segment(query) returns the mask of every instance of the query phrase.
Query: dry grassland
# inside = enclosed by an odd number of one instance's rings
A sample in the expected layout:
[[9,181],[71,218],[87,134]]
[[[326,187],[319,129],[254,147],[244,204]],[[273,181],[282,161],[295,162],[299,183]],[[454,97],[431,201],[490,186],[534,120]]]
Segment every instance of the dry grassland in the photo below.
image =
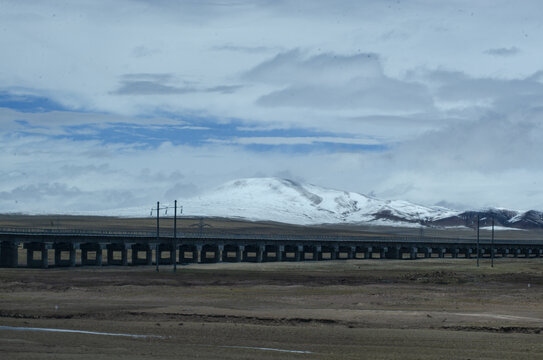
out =
[[485,259],[477,270],[473,260],[426,259],[414,261],[351,260],[346,261],[248,264],[201,264],[179,267],[175,275],[167,265],[157,274],[152,267],[117,267],[62,269],[0,269],[0,326],[32,327],[160,336],[145,338],[89,334],[22,331],[0,329],[0,352],[5,359],[148,359],[152,358],[227,359],[537,359],[543,358],[543,259],[497,259],[495,268],[491,268]]

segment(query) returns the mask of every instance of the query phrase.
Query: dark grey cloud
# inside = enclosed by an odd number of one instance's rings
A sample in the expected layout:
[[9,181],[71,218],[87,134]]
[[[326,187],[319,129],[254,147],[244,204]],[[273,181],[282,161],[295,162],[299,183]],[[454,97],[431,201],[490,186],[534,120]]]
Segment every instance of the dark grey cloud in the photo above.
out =
[[399,167],[412,166],[425,170],[432,169],[437,172],[449,169],[474,171],[488,174],[501,172],[513,169],[519,169],[540,168],[539,164],[543,162],[543,144],[540,140],[543,135],[543,124],[528,118],[511,118],[493,113],[475,121],[451,123],[439,130],[429,132],[399,146],[396,156]]
[[7,191],[0,192],[0,206],[4,209],[25,208],[31,212],[38,212],[51,211],[52,208],[59,212],[58,204],[63,204],[64,208],[60,211],[81,212],[87,211],[90,209],[104,209],[109,207],[113,204],[120,208],[132,205],[138,198],[132,191],[126,190],[114,190],[110,189],[103,191],[94,191],[86,190],[64,183],[57,182],[53,183],[36,183],[19,186]]
[[297,49],[280,53],[270,59],[263,62],[244,74],[244,78],[248,80],[256,81],[274,84],[289,84],[303,82],[320,82],[324,80],[333,81],[342,81],[359,77],[373,77],[382,75],[382,68],[378,55],[373,53],[367,53],[351,55],[340,55],[332,53],[327,53],[306,57],[302,51]]
[[160,53],[160,50],[159,50],[155,48],[151,48],[143,45],[135,46],[132,50],[132,56],[136,57],[137,58],[141,58],[146,57]]
[[176,87],[162,84],[158,82],[146,81],[122,81],[119,89],[115,91],[116,94],[121,95],[162,95],[181,94],[197,92],[196,88],[188,87]]
[[[486,110],[501,114],[512,114],[519,111],[524,113],[543,106],[543,84],[540,80],[542,72],[538,72],[528,77],[516,79],[479,78],[467,76],[466,74],[459,72],[433,71],[428,74],[428,79],[437,86],[436,94],[436,98],[446,101],[463,102],[467,104],[481,102]],[[472,107],[477,106],[472,104]]]
[[420,111],[433,105],[432,101],[425,87],[417,84],[410,84],[390,79],[385,79],[377,83],[370,81],[366,82],[362,81],[346,86],[292,86],[284,90],[273,92],[260,98],[257,103],[266,106],[289,106],[298,107],[339,109],[346,108],[362,108],[380,110]]
[[471,77],[462,72],[440,71],[429,71],[420,80],[433,89],[433,93],[438,102],[457,104],[458,109],[453,107],[447,112],[455,116],[441,118],[441,127],[424,133],[411,140],[406,141],[394,149],[398,168],[405,167],[448,170],[446,169],[464,170],[488,174],[521,169],[528,170],[543,169],[539,164],[543,163],[543,144],[540,140],[543,136],[543,84],[540,80],[542,72],[538,72],[528,77],[516,79],[501,79],[485,77]]
[[507,48],[493,48],[485,50],[484,53],[489,55],[496,56],[504,57],[516,55],[516,54],[520,53],[520,49],[516,47],[511,47]]
[[227,51],[244,53],[253,54],[263,53],[271,51],[276,49],[276,48],[264,46],[252,46],[230,45],[223,45],[221,46],[215,46],[211,48],[212,50],[219,51]]
[[182,86],[177,86],[172,84],[177,82],[172,74],[157,74],[139,73],[137,74],[126,74],[121,77],[120,87],[113,93],[119,95],[168,95],[194,93],[210,92],[214,93],[229,94],[233,93],[242,88],[242,85],[219,85],[211,87],[199,87],[192,83],[184,82]]
[[168,82],[174,80],[174,75],[170,73],[131,73],[122,75],[122,80],[127,81],[139,81],[160,82]]
[[[459,118],[471,121],[476,120],[490,111],[499,114],[508,114],[519,111],[526,112],[543,106],[543,85],[541,71],[523,78],[472,77],[461,71],[429,70],[408,74],[401,78],[393,78],[384,73],[379,55],[373,53],[349,55],[341,55],[330,53],[311,56],[306,56],[300,49],[281,53],[257,65],[242,76],[244,80],[276,87],[277,89],[261,95],[256,102],[259,106],[343,110],[348,109],[370,111],[374,111],[376,115],[384,113],[409,113],[434,114],[438,120]],[[443,103],[447,104],[448,110],[444,112],[435,108]]]
[[433,105],[432,99],[426,87],[414,81],[409,82],[391,78],[383,73],[381,62],[378,55],[371,53],[364,53],[352,55],[341,55],[329,53],[306,57],[298,49],[292,51],[281,53],[250,70],[243,76],[246,80],[273,85],[282,86],[281,90],[274,91],[260,97],[256,103],[265,106],[278,106],[301,107],[331,109],[351,109],[361,108],[391,111],[420,111],[430,109]]
[[38,184],[34,184],[17,187],[10,191],[4,191],[0,192],[0,200],[5,201],[5,200],[20,201],[28,201],[33,199],[36,201],[40,201],[47,197],[65,196],[70,197],[81,195],[81,190],[76,187],[65,185],[67,184],[54,183],[50,184],[46,183],[40,183]]
[[206,88],[199,91],[205,92],[220,93],[225,94],[229,94],[233,93],[242,88],[243,88],[243,85],[219,85],[221,86],[217,86],[208,88]]
[[200,190],[197,186],[192,183],[186,183],[176,182],[164,192],[164,199],[168,199],[189,198],[199,194]]

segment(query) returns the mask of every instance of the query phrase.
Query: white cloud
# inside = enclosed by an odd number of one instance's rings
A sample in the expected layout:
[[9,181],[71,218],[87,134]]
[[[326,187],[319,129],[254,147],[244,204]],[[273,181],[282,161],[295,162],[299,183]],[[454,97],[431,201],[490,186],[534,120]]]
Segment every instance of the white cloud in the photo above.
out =
[[[96,208],[153,202],[164,196],[185,196],[221,182],[242,176],[287,174],[321,185],[422,202],[430,204],[441,201],[477,206],[492,205],[543,209],[543,195],[539,193],[542,165],[541,152],[543,93],[540,36],[540,2],[492,2],[450,1],[438,4],[430,1],[298,2],[185,2],[120,0],[112,7],[108,2],[4,1],[0,13],[0,47],[2,54],[0,93],[43,96],[71,110],[27,114],[0,105],[1,141],[0,211],[51,206]],[[191,123],[190,117],[205,118],[223,125],[234,121],[240,132],[251,129],[262,134],[250,135],[233,132],[204,146],[118,144],[97,140],[76,140],[75,135],[97,135],[120,123],[147,129],[199,129],[205,133],[208,127]],[[309,151],[292,154],[280,151],[252,152],[242,145],[264,144],[273,146],[318,143],[384,144],[389,150],[383,152]],[[300,128],[311,135],[300,136]]]

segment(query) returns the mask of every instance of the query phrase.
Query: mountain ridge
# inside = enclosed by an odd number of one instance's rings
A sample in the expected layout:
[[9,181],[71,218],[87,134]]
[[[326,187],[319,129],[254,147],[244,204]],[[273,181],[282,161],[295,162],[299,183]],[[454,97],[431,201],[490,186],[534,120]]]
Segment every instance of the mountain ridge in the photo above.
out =
[[[369,225],[398,227],[475,228],[479,215],[481,227],[490,227],[493,219],[497,230],[515,229],[528,230],[543,229],[543,212],[534,210],[520,211],[498,208],[459,211],[440,206],[425,206],[402,200],[383,200],[376,197],[353,192],[331,189],[281,178],[246,178],[229,181],[208,192],[181,200],[178,204],[184,208],[183,215],[187,216],[241,219],[252,221],[269,221],[297,225]],[[149,207],[137,206],[126,208],[115,208],[104,210],[73,211],[58,214],[93,216],[144,217],[149,214]],[[24,214],[33,215],[42,215],[46,213],[33,211]]]
[[353,192],[331,189],[280,178],[247,178],[230,181],[207,193],[183,201],[187,215],[233,217],[251,220],[267,220],[302,225],[335,224],[343,223],[348,224],[366,223],[372,225],[419,227],[475,227],[477,214],[481,219],[481,226],[490,226],[492,216],[496,226],[508,228],[527,229],[543,228],[543,212],[532,210],[524,212],[504,209],[494,209],[458,211],[438,206],[425,206],[402,200],[382,200],[375,197]]

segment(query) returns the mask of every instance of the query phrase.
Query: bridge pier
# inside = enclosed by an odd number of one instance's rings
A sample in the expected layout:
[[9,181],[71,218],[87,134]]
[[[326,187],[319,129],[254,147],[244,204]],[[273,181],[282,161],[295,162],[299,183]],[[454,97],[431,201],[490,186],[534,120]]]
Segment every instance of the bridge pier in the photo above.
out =
[[107,251],[107,265],[120,265],[124,266],[128,265],[128,261],[127,250],[129,246],[125,244],[119,244],[114,243],[106,245]]
[[355,246],[355,250],[354,257],[356,259],[363,259],[365,256],[365,251],[364,247],[359,246]]
[[418,255],[418,248],[416,247],[411,247],[410,252],[410,259],[413,260],[417,259]]
[[380,259],[385,259],[386,257],[386,255],[388,251],[388,247],[384,246],[379,249],[380,253]]
[[244,247],[243,254],[243,261],[250,262],[262,262],[264,249],[263,246],[256,244],[258,245],[247,245]]
[[[44,243],[25,243],[24,246],[27,252],[27,267],[40,268],[48,268],[48,249],[51,246]],[[36,252],[40,254],[38,259],[35,258],[35,254]]]
[[385,258],[388,259],[400,259],[400,253],[401,255],[400,247],[398,246],[389,246],[391,247],[387,247],[387,251],[385,253]]
[[220,253],[222,248],[218,245],[208,244],[204,244],[200,252],[200,262],[203,263],[215,263],[220,262],[221,258]]
[[351,251],[350,247],[349,246],[345,246],[335,245],[335,249],[334,249],[336,252],[335,256],[336,260],[347,260],[349,257],[349,251]]
[[201,249],[201,246],[188,244],[184,244],[179,246],[179,263],[184,264],[194,263],[198,263],[199,261],[199,253]]
[[280,245],[266,245],[264,248],[263,261],[268,262],[273,262],[282,261],[282,255],[283,247]]
[[[62,267],[72,267],[76,266],[76,248],[73,244],[69,243],[55,243],[53,246],[55,254],[55,266]],[[63,259],[63,253],[68,253],[68,259]]]
[[311,261],[317,260],[318,256],[318,251],[317,246],[308,245],[304,245],[306,246],[303,246],[302,255],[301,253],[302,257],[301,260],[306,261],[310,260]]
[[456,247],[452,248],[450,250],[452,258],[458,258],[459,253],[459,249]]
[[[301,255],[303,251],[303,246],[301,245],[284,245],[283,261],[300,261]],[[292,254],[292,256],[289,255]]]
[[0,267],[18,267],[18,251],[19,243],[10,241],[2,241],[0,244]]
[[[337,248],[339,251],[339,248],[335,246],[330,246],[323,245],[321,248],[318,259],[321,260],[335,260],[337,257]],[[324,257],[326,253],[328,256]]]
[[81,263],[83,266],[90,265],[98,266],[102,266],[103,261],[102,252],[103,246],[98,243],[86,243],[80,245],[81,253]]
[[365,248],[364,254],[364,258],[367,259],[372,259],[373,257],[373,247],[371,246],[369,246]]
[[491,249],[493,248],[490,248],[488,249],[489,257],[493,257],[495,258],[497,254],[497,249],[495,248]]
[[[158,253],[159,264],[162,265],[173,265],[175,260],[176,263],[177,261],[177,253],[175,247],[170,243],[162,243],[157,247],[159,254]],[[167,257],[163,257],[164,252],[168,255]]]
[[438,255],[439,258],[443,258],[445,257],[446,249],[447,248],[440,247],[437,249]]
[[243,246],[241,246],[230,244],[226,244],[223,248],[222,257],[222,261],[225,262],[240,262],[242,259]]
[[[132,257],[131,262],[132,265],[152,265],[152,250],[149,244],[136,243],[131,245],[131,253]],[[145,256],[142,256],[142,252],[143,254]]]
[[279,262],[283,261],[284,251],[284,245],[279,245],[277,251],[277,261]]
[[432,249],[428,247],[426,247],[423,249],[424,257],[426,258],[430,258],[432,255]]
[[356,248],[352,246],[338,246],[337,249],[337,254],[336,259],[340,260],[344,260],[353,259],[356,251]]

